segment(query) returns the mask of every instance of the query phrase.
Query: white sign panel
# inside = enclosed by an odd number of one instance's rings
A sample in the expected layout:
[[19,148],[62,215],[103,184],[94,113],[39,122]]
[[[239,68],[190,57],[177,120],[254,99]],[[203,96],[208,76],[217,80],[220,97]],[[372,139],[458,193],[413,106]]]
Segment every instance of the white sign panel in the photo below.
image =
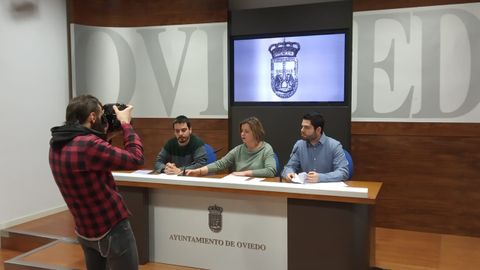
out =
[[480,3],[452,5],[360,12],[354,13],[353,37],[352,104],[352,120],[357,121],[458,122],[480,122],[480,39]]
[[270,197],[211,192],[172,190],[156,190],[151,193],[152,216],[151,235],[153,242],[151,249],[151,260],[157,262],[216,270],[258,270],[273,269],[278,270],[287,269],[287,203],[285,198]]
[[140,27],[96,27],[72,24],[71,28],[72,38],[72,48],[73,86],[75,95],[91,94],[97,97],[104,103],[120,102],[135,105],[135,117],[174,117],[183,113],[192,118],[227,118],[226,42],[227,28],[226,23],[209,23],[168,26]]

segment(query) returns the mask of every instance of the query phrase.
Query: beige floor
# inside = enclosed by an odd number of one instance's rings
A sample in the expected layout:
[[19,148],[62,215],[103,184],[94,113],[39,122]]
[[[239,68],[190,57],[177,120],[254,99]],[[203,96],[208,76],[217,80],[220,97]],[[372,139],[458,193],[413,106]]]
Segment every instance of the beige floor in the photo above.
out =
[[[407,231],[382,228],[376,228],[376,239],[375,244],[376,254],[375,261],[377,267],[394,270],[480,270],[480,238]],[[73,230],[73,222],[68,212],[63,212],[49,217],[17,226],[12,229],[19,231],[32,231],[43,234],[54,235],[70,238],[75,237]],[[85,269],[83,265],[83,255],[79,246],[65,243],[57,243],[50,248],[23,258],[31,261],[54,260],[50,258],[63,258],[63,261],[53,261],[49,262],[61,266],[72,266],[76,269]],[[141,267],[142,270],[187,270],[192,268],[152,263]],[[0,252],[0,261],[6,260],[19,254],[4,250]],[[0,270],[3,270],[3,265],[0,265]],[[52,252],[60,253],[54,255]]]
[[417,232],[380,228],[376,228],[376,265],[383,268],[398,270],[480,270],[480,238]]
[[[32,254],[16,259],[16,261],[29,263],[33,265],[38,264],[50,266],[61,267],[62,269],[66,269],[87,270],[84,264],[82,248],[77,244],[60,242],[57,242],[40,249]],[[139,270],[202,270],[197,268],[185,267],[166,264],[154,263],[149,263],[139,267]],[[15,256],[19,254],[6,254],[10,257]],[[0,266],[0,270],[3,270],[3,265]]]
[[10,250],[0,249],[0,270],[4,270],[4,267],[3,262],[12,258],[16,256],[20,255],[20,252],[12,251]]
[[[50,265],[61,266],[70,269],[86,270],[83,259],[83,253],[80,246],[78,244],[62,243],[58,243],[51,246],[51,247],[36,253],[25,257],[21,260],[32,263],[39,262],[45,263]],[[149,263],[145,265],[140,266],[139,270],[192,270],[197,268],[184,267],[164,264]]]

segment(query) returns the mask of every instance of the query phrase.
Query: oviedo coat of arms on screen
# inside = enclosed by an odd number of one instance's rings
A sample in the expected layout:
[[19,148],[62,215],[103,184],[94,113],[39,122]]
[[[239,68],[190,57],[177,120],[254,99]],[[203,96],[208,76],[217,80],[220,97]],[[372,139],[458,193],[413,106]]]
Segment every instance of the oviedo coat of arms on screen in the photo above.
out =
[[300,49],[300,44],[296,42],[285,41],[285,37],[282,42],[271,44],[268,49],[272,56],[271,63],[271,86],[274,93],[281,98],[288,98],[294,95],[297,90],[298,84],[298,65],[297,54]]

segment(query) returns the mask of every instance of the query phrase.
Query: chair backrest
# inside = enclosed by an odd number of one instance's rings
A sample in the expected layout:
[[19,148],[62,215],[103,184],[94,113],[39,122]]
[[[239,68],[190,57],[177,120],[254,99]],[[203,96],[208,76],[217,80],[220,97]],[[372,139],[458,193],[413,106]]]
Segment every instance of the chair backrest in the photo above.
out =
[[349,175],[349,179],[351,179],[353,176],[354,171],[354,167],[353,160],[351,155],[347,150],[343,149],[347,160],[348,162]]
[[212,146],[210,145],[205,143],[204,145],[207,155],[207,164],[209,164],[216,161],[217,159],[216,154]]
[[276,176],[280,176],[281,172],[280,171],[281,167],[280,169],[280,162],[278,156],[276,152],[274,152],[274,156],[276,164],[276,172],[277,170]]

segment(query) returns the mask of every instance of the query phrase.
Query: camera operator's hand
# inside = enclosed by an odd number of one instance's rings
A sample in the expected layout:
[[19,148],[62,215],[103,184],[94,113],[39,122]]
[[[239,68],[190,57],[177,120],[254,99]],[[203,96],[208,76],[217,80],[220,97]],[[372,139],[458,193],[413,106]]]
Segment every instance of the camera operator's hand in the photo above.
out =
[[126,124],[130,124],[131,118],[131,111],[133,110],[133,106],[131,105],[127,105],[127,109],[126,107],[125,109],[120,111],[117,107],[118,106],[114,105],[113,108],[116,114],[117,119],[119,120],[121,124],[128,123]]

